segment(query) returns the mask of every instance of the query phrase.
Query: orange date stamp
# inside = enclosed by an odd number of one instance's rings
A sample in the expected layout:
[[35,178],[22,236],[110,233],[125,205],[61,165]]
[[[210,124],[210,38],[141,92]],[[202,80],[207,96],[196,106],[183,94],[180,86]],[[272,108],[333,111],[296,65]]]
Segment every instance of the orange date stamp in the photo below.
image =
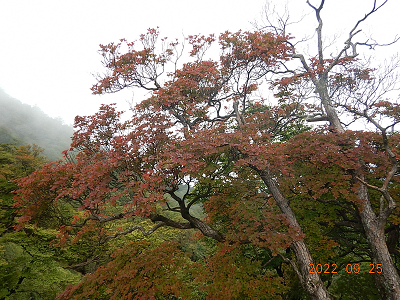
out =
[[334,264],[309,264],[309,273],[332,273],[332,274],[348,272],[346,273],[353,273],[357,274],[361,272],[362,273],[382,273],[382,269],[381,264],[369,264],[369,271],[367,270],[365,271],[361,270],[361,269],[360,265],[356,263],[354,264],[347,264],[345,268],[345,270],[338,270],[337,264],[332,263]]

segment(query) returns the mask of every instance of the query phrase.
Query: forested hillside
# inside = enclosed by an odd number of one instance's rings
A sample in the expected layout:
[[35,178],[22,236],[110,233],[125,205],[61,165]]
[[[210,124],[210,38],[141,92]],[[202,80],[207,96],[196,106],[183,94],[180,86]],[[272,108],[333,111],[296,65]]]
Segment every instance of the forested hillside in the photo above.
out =
[[56,231],[52,229],[51,224],[39,227],[35,225],[20,231],[15,231],[14,227],[17,215],[14,207],[13,190],[17,189],[17,184],[12,180],[26,176],[41,166],[46,162],[40,150],[34,146],[18,146],[0,143],[0,300],[7,299],[52,299],[65,288],[68,283],[77,283],[82,276],[77,272],[66,267],[79,251],[65,251],[51,246],[50,242],[56,237]]
[[61,158],[61,152],[69,148],[71,142],[70,138],[74,132],[71,126],[65,125],[59,120],[52,118],[47,115],[37,107],[33,107],[18,100],[10,96],[0,89],[0,143],[15,143],[18,145],[31,144],[35,144],[44,149],[44,155],[50,160],[57,160]]

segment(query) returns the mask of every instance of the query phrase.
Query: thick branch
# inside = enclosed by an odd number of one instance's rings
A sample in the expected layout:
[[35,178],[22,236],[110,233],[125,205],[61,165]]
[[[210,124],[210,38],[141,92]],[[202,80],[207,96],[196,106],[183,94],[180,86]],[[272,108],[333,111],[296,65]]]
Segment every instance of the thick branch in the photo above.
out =
[[196,228],[200,230],[204,235],[212,238],[222,243],[225,239],[223,235],[213,228],[208,224],[197,218],[192,216],[189,212],[189,208],[187,207],[186,206],[184,201],[172,192],[169,192],[169,195],[180,204],[180,212],[182,217],[190,222],[191,228]]
[[194,228],[191,223],[187,222],[183,223],[174,221],[164,216],[157,214],[153,214],[150,216],[150,220],[154,222],[160,221],[164,224],[163,225],[179,229],[189,229]]

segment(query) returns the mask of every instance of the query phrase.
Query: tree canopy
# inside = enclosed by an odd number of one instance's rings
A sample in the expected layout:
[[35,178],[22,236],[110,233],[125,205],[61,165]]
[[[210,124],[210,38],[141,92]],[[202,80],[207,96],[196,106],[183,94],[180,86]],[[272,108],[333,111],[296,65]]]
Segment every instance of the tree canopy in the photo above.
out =
[[[325,0],[318,7],[308,3],[318,21],[316,55],[309,58],[298,52],[297,45],[283,27],[271,25],[269,29],[204,36],[188,36],[186,43],[191,45],[183,64],[182,44],[160,37],[158,29],[150,29],[135,42],[121,41],[100,46],[106,72],[92,88],[94,94],[114,93],[127,88],[141,88],[150,92],[149,97],[134,107],[127,121],[121,121],[121,114],[114,105],[102,105],[94,116],[76,117],[74,134],[70,152],[64,151],[66,161],[47,164],[32,174],[19,180],[15,206],[20,214],[18,229],[35,222],[59,222],[58,245],[64,247],[85,242],[99,249],[110,242],[119,249],[77,285],[68,287],[57,299],[177,299],[312,299],[355,298],[343,286],[360,286],[371,299],[400,299],[398,180],[399,136],[395,129],[399,119],[397,102],[380,92],[392,78],[395,67],[386,72],[364,65],[357,57],[361,42],[356,40],[358,30],[364,20],[381,9],[377,3],[351,30],[343,48],[327,59],[323,42],[321,13]],[[169,240],[150,243],[135,233],[151,238],[168,229],[193,232],[193,236],[172,235]],[[277,101],[268,101],[258,93],[267,85]],[[346,123],[356,124],[361,120],[367,122],[372,130],[356,130]],[[74,214],[60,219],[56,207],[69,207]],[[206,57],[215,46],[221,52],[216,60]],[[200,209],[205,210],[203,215],[194,214]]]

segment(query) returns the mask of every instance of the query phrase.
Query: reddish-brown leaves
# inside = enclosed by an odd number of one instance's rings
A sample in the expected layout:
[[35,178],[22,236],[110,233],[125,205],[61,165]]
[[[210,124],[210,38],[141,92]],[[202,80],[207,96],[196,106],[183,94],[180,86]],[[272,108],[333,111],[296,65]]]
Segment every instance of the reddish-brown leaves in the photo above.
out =
[[189,272],[185,273],[181,266],[186,265],[190,262],[185,254],[177,249],[177,245],[173,243],[164,243],[154,249],[148,242],[135,242],[128,245],[114,254],[114,259],[106,265],[97,269],[95,273],[87,275],[79,285],[69,287],[63,292],[56,299],[99,299],[104,298],[111,299],[156,299],[161,296],[173,296],[186,298],[190,297],[190,281]]
[[[287,37],[259,31],[221,34],[218,41],[221,52],[219,60],[203,60],[204,52],[217,41],[213,36],[190,36],[189,41],[193,48],[190,54],[193,60],[161,79],[164,68],[175,53],[176,42],[166,44],[165,38],[159,42],[166,47],[157,52],[159,30],[150,30],[139,38],[142,48],[125,41],[100,47],[108,72],[92,89],[94,93],[116,92],[127,87],[139,87],[152,91],[150,96],[135,107],[129,122],[120,122],[121,113],[116,111],[113,105],[103,105],[95,116],[76,117],[72,148],[78,151],[75,157],[66,152],[67,161],[48,165],[20,181],[16,205],[22,215],[19,226],[42,216],[60,201],[79,210],[76,217],[60,228],[59,243],[75,242],[89,233],[99,243],[124,229],[124,219],[134,223],[134,216],[148,217],[166,203],[166,193],[173,198],[174,205],[167,207],[185,219],[184,228],[202,225],[215,228],[217,240],[226,242],[214,257],[207,259],[200,279],[210,299],[260,298],[272,288],[264,282],[270,279],[269,273],[260,273],[259,265],[251,265],[248,260],[239,261],[240,251],[234,247],[238,242],[269,249],[275,254],[288,247],[295,239],[304,239],[304,234],[289,224],[287,215],[282,214],[261,176],[262,170],[267,170],[289,204],[303,213],[308,207],[321,217],[335,214],[334,210],[322,213],[318,206],[324,201],[357,204],[356,192],[361,182],[355,177],[355,170],[373,185],[384,181],[392,164],[380,135],[374,133],[350,131],[341,134],[324,129],[311,131],[304,124],[306,110],[317,111],[319,107],[298,103],[296,86],[329,72],[333,64],[349,67],[353,61],[311,60],[310,70],[302,74],[278,79],[276,83],[280,103],[268,106],[253,95],[267,74],[282,71],[280,67],[292,54]],[[161,294],[185,298],[185,280],[178,267],[182,262],[191,270],[191,265],[175,245],[167,243],[155,249],[144,243],[135,243],[118,252],[113,261],[87,277],[82,284],[68,289],[59,299],[107,298],[112,299],[152,299]],[[371,106],[377,114],[384,114],[398,118],[398,106],[382,101]],[[189,214],[192,205],[202,203],[207,215],[203,223]],[[339,73],[326,79],[338,86],[351,79]],[[369,71],[355,72],[353,67],[353,79],[369,81]],[[399,156],[397,135],[393,135],[387,145]],[[320,234],[330,249],[336,244]],[[183,196],[176,193],[182,185],[188,187]],[[375,207],[380,201],[375,193],[372,197]],[[312,231],[319,225],[314,223],[310,226]],[[115,226],[105,226],[110,222],[116,222]],[[397,174],[392,181],[399,181]]]

